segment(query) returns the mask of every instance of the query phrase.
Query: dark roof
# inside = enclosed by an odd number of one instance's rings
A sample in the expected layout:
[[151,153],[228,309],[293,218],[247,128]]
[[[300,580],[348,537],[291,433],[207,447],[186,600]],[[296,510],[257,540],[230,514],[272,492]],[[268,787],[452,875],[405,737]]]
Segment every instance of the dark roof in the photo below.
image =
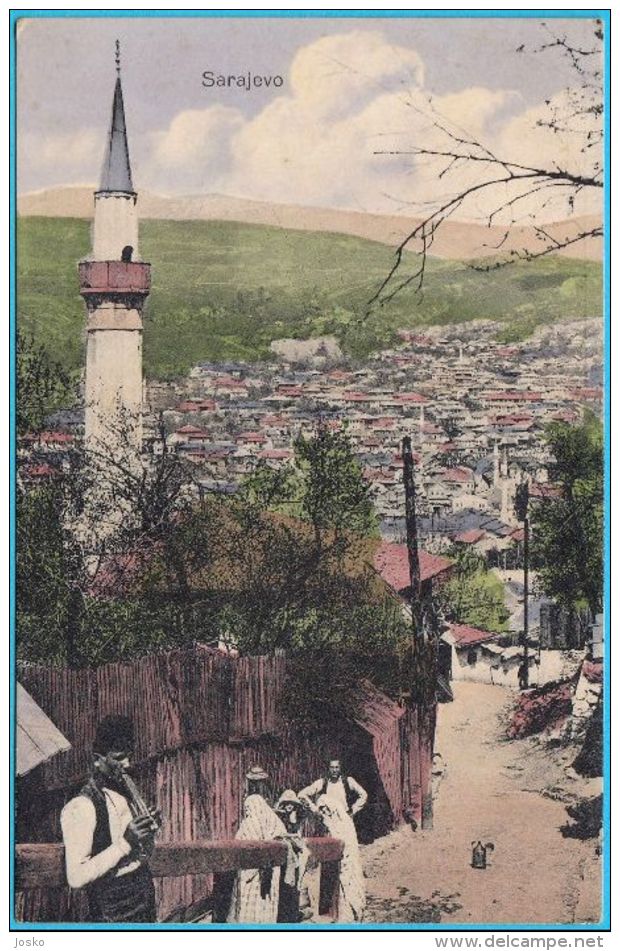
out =
[[507,525],[491,514],[470,509],[466,509],[443,517],[434,517],[424,516],[418,519],[418,530],[421,535],[426,535],[431,533],[452,534],[477,529],[481,529],[494,535],[503,536],[511,534],[513,527]]
[[99,192],[118,192],[133,193],[133,188],[126,129],[121,81],[119,76],[116,81],[114,95],[111,121],[102,171]]

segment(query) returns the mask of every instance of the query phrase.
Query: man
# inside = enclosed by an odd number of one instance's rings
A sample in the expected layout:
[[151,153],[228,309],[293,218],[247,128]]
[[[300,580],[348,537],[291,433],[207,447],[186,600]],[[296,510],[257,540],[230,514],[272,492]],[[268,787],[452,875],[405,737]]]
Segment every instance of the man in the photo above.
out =
[[337,922],[361,922],[364,916],[366,901],[364,877],[358,839],[353,817],[367,804],[367,793],[352,777],[344,774],[339,759],[331,759],[326,777],[319,779],[299,793],[299,798],[314,813],[320,817],[329,834],[343,842],[343,853],[340,865],[340,874]]
[[93,748],[94,760],[92,776],[77,796],[66,804],[61,813],[61,825],[65,849],[66,871],[69,886],[75,889],[86,888],[89,900],[89,920],[95,922],[124,922],[138,923],[155,921],[155,897],[152,877],[147,863],[154,846],[153,816],[132,817],[128,794],[120,773],[128,767],[134,743],[132,722],[127,717],[112,715],[104,718],[98,725]]
[[354,816],[366,805],[368,797],[366,792],[351,776],[343,775],[340,760],[334,759],[329,761],[327,774],[299,792],[299,799],[316,815],[320,815],[320,810],[316,802],[321,796],[325,796],[327,801],[333,801],[336,806],[341,806],[348,815]]

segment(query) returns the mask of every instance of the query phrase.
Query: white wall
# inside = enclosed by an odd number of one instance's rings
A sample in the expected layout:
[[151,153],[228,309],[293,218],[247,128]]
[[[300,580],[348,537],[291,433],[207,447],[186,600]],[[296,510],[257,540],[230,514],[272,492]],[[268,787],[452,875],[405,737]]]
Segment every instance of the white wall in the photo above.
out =
[[138,260],[138,219],[136,203],[136,196],[123,193],[101,193],[95,196],[95,209],[92,246],[92,260],[102,261],[121,260],[121,254],[124,247],[130,245],[133,249],[132,260]]

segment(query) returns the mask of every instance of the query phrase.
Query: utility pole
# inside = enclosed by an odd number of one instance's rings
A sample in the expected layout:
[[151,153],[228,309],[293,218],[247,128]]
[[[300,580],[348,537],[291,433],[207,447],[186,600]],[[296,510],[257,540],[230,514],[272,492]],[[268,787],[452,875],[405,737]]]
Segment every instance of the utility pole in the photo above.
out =
[[424,634],[422,622],[420,564],[419,561],[415,488],[414,463],[410,436],[405,436],[402,441],[403,473],[405,492],[405,503],[406,537],[408,554],[410,581],[410,602],[412,615],[413,637],[413,645],[414,649],[421,646],[424,641]]
[[517,488],[515,499],[515,511],[518,519],[523,522],[524,538],[523,543],[524,565],[524,595],[523,634],[523,671],[519,678],[521,688],[526,690],[529,686],[529,565],[529,483],[524,479]]
[[412,663],[412,695],[417,705],[420,736],[426,739],[428,745],[426,749],[428,757],[426,783],[422,779],[421,824],[422,829],[433,829],[432,768],[435,724],[434,711],[436,701],[437,663],[436,645],[425,630],[425,620],[421,600],[421,579],[418,545],[414,464],[410,437],[405,436],[402,441],[403,471],[405,494],[406,531],[410,581],[410,599],[412,618],[412,639],[411,643]]

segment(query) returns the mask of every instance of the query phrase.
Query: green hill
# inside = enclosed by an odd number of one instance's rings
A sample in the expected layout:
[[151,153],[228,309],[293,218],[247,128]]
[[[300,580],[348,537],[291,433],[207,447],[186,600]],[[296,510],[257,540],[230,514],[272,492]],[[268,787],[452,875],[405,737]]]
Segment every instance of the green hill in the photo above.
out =
[[[564,318],[600,317],[602,310],[601,266],[596,263],[552,256],[483,274],[460,262],[430,260],[422,296],[407,288],[391,303],[364,319],[365,305],[390,267],[392,251],[380,243],[338,234],[296,231],[230,222],[148,220],[141,223],[141,256],[153,264],[153,285],[146,312],[145,357],[147,375],[161,377],[179,374],[198,362],[208,360],[265,358],[272,339],[337,334],[347,352],[358,358],[391,341],[396,329],[488,318],[504,323],[503,339],[516,340],[530,334],[536,325]],[[68,368],[80,367],[83,358],[84,308],[78,293],[76,262],[90,250],[89,222],[77,219],[27,217],[18,220],[17,235],[18,291],[17,304],[19,328],[33,333]]]

